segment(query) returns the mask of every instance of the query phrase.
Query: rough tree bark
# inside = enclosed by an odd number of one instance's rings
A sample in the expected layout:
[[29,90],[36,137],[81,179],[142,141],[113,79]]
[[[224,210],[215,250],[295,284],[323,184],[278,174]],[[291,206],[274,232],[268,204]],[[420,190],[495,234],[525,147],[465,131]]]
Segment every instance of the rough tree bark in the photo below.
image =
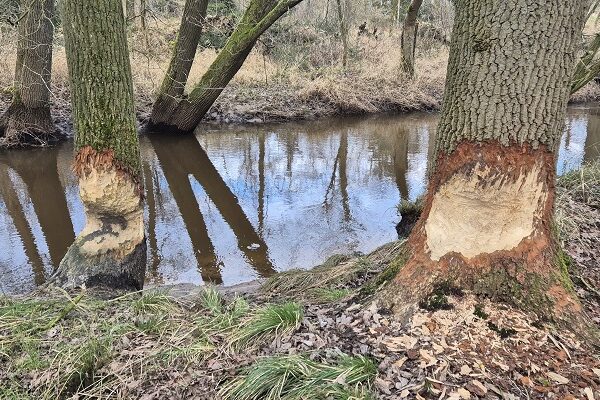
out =
[[53,25],[52,20],[54,8],[54,0],[33,0],[28,1],[18,26],[17,60],[15,69],[14,90],[12,102],[5,114],[0,117],[0,147],[10,147],[24,145],[45,145],[50,141],[57,138],[57,130],[53,123],[50,112],[50,88],[52,57]]
[[176,100],[176,104],[167,111],[155,104],[146,130],[188,133],[192,132],[229,82],[241,67],[258,39],[276,20],[303,0],[251,0],[247,9],[231,35],[215,60],[188,96]]
[[208,0],[187,0],[185,5],[178,35],[169,67],[164,78],[156,100],[153,106],[152,116],[152,120],[157,121],[167,121],[176,109],[183,96],[189,73],[193,63],[199,43],[206,14]]
[[418,27],[417,18],[419,10],[422,4],[423,0],[412,0],[407,10],[407,14],[404,21],[401,39],[402,67],[405,73],[411,77],[414,76],[415,53]]
[[455,2],[456,16],[452,38],[443,110],[437,132],[434,165],[421,217],[408,239],[411,256],[390,285],[380,294],[380,301],[403,319],[416,310],[416,303],[431,293],[437,284],[447,283],[511,303],[557,321],[583,321],[581,307],[572,288],[568,274],[560,264],[552,228],[555,176],[555,155],[563,127],[572,74],[575,64],[576,45],[584,23],[586,6],[577,0],[554,1],[538,0],[519,0],[512,2],[484,0],[460,0]]
[[79,178],[80,194],[86,211],[86,226],[66,253],[54,277],[54,282],[64,287],[99,286],[110,288],[141,289],[143,285],[146,259],[146,245],[144,233],[141,173],[138,136],[136,131],[132,81],[121,0],[63,0],[62,8],[74,119],[76,152],[74,169]]

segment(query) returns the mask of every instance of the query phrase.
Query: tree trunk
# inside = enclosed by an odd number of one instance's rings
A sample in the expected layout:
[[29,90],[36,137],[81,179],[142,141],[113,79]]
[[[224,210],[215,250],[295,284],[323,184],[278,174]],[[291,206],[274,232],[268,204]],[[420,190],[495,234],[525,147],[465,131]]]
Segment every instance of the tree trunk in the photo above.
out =
[[55,278],[56,283],[66,287],[99,286],[110,288],[139,289],[143,287],[146,258],[146,244],[144,234],[142,191],[139,145],[135,122],[132,81],[121,0],[63,0],[62,8],[74,120],[76,153],[74,169],[79,178],[80,193],[86,212],[86,225],[61,262]]
[[569,84],[575,65],[575,49],[585,20],[586,5],[576,0],[550,2],[543,0],[519,0],[515,3],[497,1],[461,0],[456,3],[456,16],[451,44],[444,104],[437,132],[434,165],[421,217],[407,241],[412,256],[381,296],[381,300],[400,316],[407,317],[414,311],[416,303],[429,294],[438,284],[445,283],[503,300],[558,321],[573,321],[582,311],[564,266],[558,261],[556,244],[552,230],[556,149],[561,137],[569,92]]
[[258,39],[276,20],[303,0],[252,0],[238,24],[215,60],[188,96],[180,99],[175,99],[176,104],[166,108],[159,104],[155,104],[147,129],[153,131],[186,132],[192,132],[229,82],[241,67]]
[[337,12],[341,38],[342,42],[343,51],[342,58],[342,66],[345,70],[347,66],[348,50],[349,52],[348,41],[348,30],[346,14],[341,0],[336,0],[337,6]]
[[52,57],[53,25],[52,19],[54,8],[54,0],[34,0],[26,3],[30,6],[25,10],[18,27],[17,59],[14,84],[14,93],[12,102],[5,114],[0,117],[0,147],[8,147],[24,145],[31,145],[38,146],[47,145],[49,141],[56,140],[58,135],[50,114],[50,88]]
[[185,5],[178,35],[170,64],[162,83],[157,99],[154,104],[151,117],[153,121],[168,121],[174,111],[177,109],[178,103],[182,100],[190,71],[194,60],[201,35],[207,8],[208,0],[187,0]]
[[414,77],[415,53],[416,49],[417,33],[418,29],[417,16],[423,0],[412,0],[412,1],[407,10],[407,14],[404,23],[401,39],[402,66],[405,73],[410,77]]

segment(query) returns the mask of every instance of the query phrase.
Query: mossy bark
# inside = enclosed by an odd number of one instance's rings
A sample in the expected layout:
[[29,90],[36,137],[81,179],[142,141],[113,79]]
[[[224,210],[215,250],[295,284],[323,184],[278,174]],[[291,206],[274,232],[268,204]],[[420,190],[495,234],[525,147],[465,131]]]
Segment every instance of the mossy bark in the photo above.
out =
[[252,0],[238,24],[215,60],[187,97],[175,100],[177,105],[169,104],[170,113],[155,105],[147,129],[154,131],[187,132],[193,131],[216,100],[220,94],[241,67],[260,36],[280,17],[303,0]]
[[414,75],[415,57],[416,46],[418,26],[417,19],[419,10],[422,4],[422,0],[412,0],[407,10],[406,17],[404,21],[401,39],[402,67],[406,74],[411,77]]
[[146,246],[144,233],[139,145],[135,121],[132,81],[121,0],[96,0],[92,2],[76,0],[63,0],[62,7],[74,119],[76,152],[75,170],[79,177],[80,194],[86,211],[86,226],[65,255],[54,277],[54,282],[65,287],[88,286],[102,286],[111,288],[139,289],[143,286],[146,258]]
[[456,3],[456,15],[451,45],[444,104],[436,136],[435,162],[421,216],[407,241],[413,255],[381,296],[382,302],[404,318],[411,314],[420,300],[442,281],[510,302],[555,320],[572,321],[583,312],[556,262],[556,245],[551,227],[554,198],[556,148],[561,135],[575,62],[576,47],[585,19],[586,5],[574,0],[551,2],[540,0],[521,0],[511,3],[483,0],[461,0]]
[[52,57],[53,25],[54,0],[34,0],[26,2],[21,19],[18,26],[17,59],[15,70],[14,91],[12,102],[5,114],[0,117],[0,147],[10,147],[27,145],[40,146],[46,145],[50,142],[58,139],[59,133],[53,123],[50,112],[50,88]]

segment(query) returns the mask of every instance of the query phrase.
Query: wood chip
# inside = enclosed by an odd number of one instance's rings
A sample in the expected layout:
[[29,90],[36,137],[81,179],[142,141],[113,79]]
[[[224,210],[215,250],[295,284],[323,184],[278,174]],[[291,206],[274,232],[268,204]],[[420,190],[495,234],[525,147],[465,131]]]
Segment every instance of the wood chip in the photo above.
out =
[[547,376],[558,384],[566,384],[570,382],[569,379],[559,374],[552,372],[546,372]]

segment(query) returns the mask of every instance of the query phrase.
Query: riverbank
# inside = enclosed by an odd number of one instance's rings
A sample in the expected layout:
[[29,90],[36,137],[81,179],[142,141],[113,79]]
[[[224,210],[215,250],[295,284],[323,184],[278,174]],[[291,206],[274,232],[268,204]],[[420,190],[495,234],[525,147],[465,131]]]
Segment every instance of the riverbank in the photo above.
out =
[[[407,326],[402,326],[371,303],[372,296],[401,266],[405,258],[402,242],[393,242],[363,257],[335,256],[311,271],[294,271],[276,275],[259,287],[243,287],[244,295],[213,290],[168,293],[166,288],[126,295],[110,300],[96,300],[86,292],[69,294],[50,288],[33,295],[0,298],[0,399],[103,398],[184,399],[294,399],[323,398],[434,399],[520,398],[587,399],[600,397],[600,354],[568,331],[562,330],[506,305],[494,303],[470,293],[438,292],[438,301],[425,303]],[[598,227],[600,219],[600,162],[561,177],[558,183],[556,223],[566,254],[563,259],[589,317],[600,327],[600,277],[597,270],[600,248]]]
[[[274,29],[251,53],[242,67],[204,118],[204,122],[231,123],[257,123],[312,119],[329,116],[436,110],[440,108],[443,97],[448,50],[445,44],[427,37],[422,38],[416,60],[415,76],[412,80],[402,73],[400,47],[401,28],[394,26],[373,34],[351,32],[352,54],[346,68],[341,67],[340,43],[318,29],[306,27],[300,30],[294,40],[302,42],[304,47],[296,48],[282,41],[277,48],[263,44],[277,39],[283,33]],[[143,124],[150,114],[153,100],[166,71],[179,24],[177,17],[153,20],[145,33],[132,28],[129,32],[130,55],[138,121]],[[55,37],[51,90],[52,114],[57,126],[67,133],[71,132],[71,111],[68,84],[68,74],[62,29],[59,25]],[[7,109],[10,103],[14,66],[16,61],[15,32],[7,32],[2,36],[0,46],[0,113]],[[197,82],[217,56],[218,51],[208,45],[199,49],[189,77],[188,90]],[[572,102],[600,101],[600,87],[594,82],[573,96]],[[219,30],[215,31],[207,32],[207,38]]]

